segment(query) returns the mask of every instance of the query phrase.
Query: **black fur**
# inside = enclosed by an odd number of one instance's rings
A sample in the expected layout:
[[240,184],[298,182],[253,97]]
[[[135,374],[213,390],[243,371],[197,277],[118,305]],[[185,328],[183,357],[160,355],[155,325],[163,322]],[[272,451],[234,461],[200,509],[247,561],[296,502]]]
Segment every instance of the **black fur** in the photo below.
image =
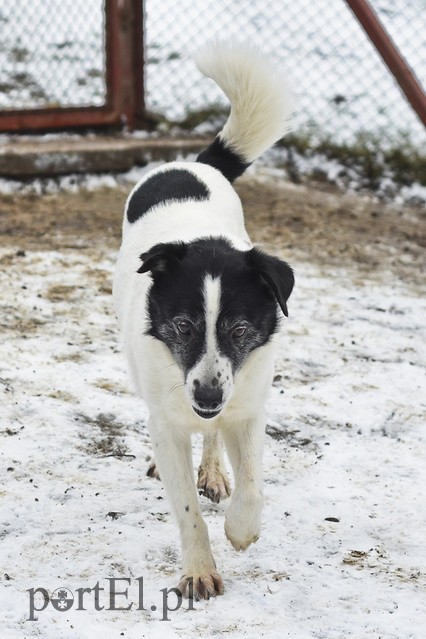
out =
[[187,245],[181,241],[176,243],[162,244],[157,244],[148,251],[140,255],[143,265],[136,271],[139,273],[144,273],[149,271],[153,273],[165,272],[175,265],[177,266],[184,256],[187,250]]
[[288,317],[288,312],[286,303],[291,293],[294,286],[294,275],[290,266],[285,262],[276,257],[268,255],[255,248],[249,252],[249,262],[261,275],[274,294],[285,316]]
[[156,174],[146,180],[131,196],[128,203],[127,212],[127,218],[130,223],[134,223],[152,208],[158,205],[172,201],[201,201],[209,199],[210,193],[206,184],[187,170],[173,168]]
[[242,158],[230,148],[226,146],[219,136],[217,136],[207,149],[201,152],[197,157],[197,161],[201,163],[207,164],[219,170],[231,183],[242,174],[249,167],[251,163],[244,162]]
[[[294,281],[292,270],[287,263],[263,253],[256,248],[246,251],[236,250],[225,238],[206,238],[187,243],[158,244],[141,256],[143,264],[139,272],[150,271],[153,282],[149,295],[148,311],[150,322],[148,333],[166,344],[186,375],[205,352],[205,321],[203,288],[206,275],[221,279],[220,311],[216,329],[218,346],[221,353],[232,361],[234,370],[238,370],[252,350],[267,343],[278,328],[278,316],[277,301],[286,313],[286,301],[291,292]],[[191,327],[190,334],[181,334],[177,326],[181,321],[189,322]],[[238,338],[233,335],[235,326],[246,326],[245,334]]]

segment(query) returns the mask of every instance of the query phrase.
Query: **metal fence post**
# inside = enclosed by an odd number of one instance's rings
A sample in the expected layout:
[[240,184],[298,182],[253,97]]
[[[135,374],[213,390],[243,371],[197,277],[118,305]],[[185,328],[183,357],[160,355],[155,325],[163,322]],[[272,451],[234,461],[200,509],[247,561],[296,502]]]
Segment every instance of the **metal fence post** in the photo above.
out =
[[144,100],[143,77],[144,68],[143,41],[143,9],[142,0],[106,0],[106,45],[107,73],[106,77],[107,91],[107,103],[114,112],[119,112],[121,123],[125,124],[131,129],[144,121]]
[[426,96],[413,71],[399,52],[397,48],[367,0],[345,0],[381,56],[398,83],[407,99],[415,111],[422,122],[426,127]]
[[131,129],[144,122],[143,57],[143,0],[104,0],[105,34],[105,83],[106,91],[105,104],[98,106],[45,106],[28,108],[6,109],[0,111],[0,131],[26,131],[64,129],[75,127],[121,126],[125,124]]

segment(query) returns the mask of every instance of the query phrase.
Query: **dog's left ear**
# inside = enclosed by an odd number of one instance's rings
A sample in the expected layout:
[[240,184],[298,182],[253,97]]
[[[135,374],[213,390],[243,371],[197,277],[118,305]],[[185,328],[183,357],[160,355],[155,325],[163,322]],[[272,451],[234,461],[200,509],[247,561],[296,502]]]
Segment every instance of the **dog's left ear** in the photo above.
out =
[[247,258],[251,267],[258,271],[264,281],[272,291],[277,301],[285,316],[288,318],[287,301],[292,291],[294,284],[294,276],[292,268],[284,261],[276,257],[264,253],[255,247],[247,252]]
[[154,277],[157,274],[163,273],[177,265],[184,257],[188,247],[182,242],[178,243],[161,243],[154,246],[146,252],[140,255],[143,265],[136,271],[139,273],[151,272]]

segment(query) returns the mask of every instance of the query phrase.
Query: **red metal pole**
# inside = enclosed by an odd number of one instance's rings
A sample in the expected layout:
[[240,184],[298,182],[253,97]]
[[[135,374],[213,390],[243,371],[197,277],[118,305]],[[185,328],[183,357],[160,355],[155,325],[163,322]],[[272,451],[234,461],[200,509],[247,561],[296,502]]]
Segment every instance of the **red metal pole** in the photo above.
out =
[[114,110],[118,108],[128,127],[132,129],[143,120],[144,112],[143,65],[144,61],[143,38],[143,9],[142,0],[105,0],[106,18],[107,87],[108,103]]
[[142,0],[133,0],[133,25],[132,48],[132,76],[134,100],[133,125],[137,127],[146,124],[145,103],[145,17],[144,9],[145,2]]
[[355,15],[358,20],[398,83],[410,104],[415,111],[422,122],[426,127],[426,95],[423,90],[413,71],[401,54],[387,32],[367,0],[346,0],[346,2]]

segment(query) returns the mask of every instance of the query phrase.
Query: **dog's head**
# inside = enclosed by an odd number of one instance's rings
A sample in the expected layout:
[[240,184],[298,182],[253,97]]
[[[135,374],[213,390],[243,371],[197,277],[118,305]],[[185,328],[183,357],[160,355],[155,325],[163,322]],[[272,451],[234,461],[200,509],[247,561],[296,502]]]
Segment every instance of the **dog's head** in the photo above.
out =
[[218,415],[232,394],[234,376],[252,351],[268,342],[278,327],[278,305],[287,317],[287,301],[294,284],[293,271],[286,262],[266,254],[256,248],[246,251],[236,250],[226,239],[208,238],[187,243],[157,244],[141,256],[142,266],[138,269],[139,273],[150,273],[153,280],[148,303],[149,325],[148,334],[162,341],[170,350],[184,377],[186,393],[194,411],[203,418],[208,419]]

